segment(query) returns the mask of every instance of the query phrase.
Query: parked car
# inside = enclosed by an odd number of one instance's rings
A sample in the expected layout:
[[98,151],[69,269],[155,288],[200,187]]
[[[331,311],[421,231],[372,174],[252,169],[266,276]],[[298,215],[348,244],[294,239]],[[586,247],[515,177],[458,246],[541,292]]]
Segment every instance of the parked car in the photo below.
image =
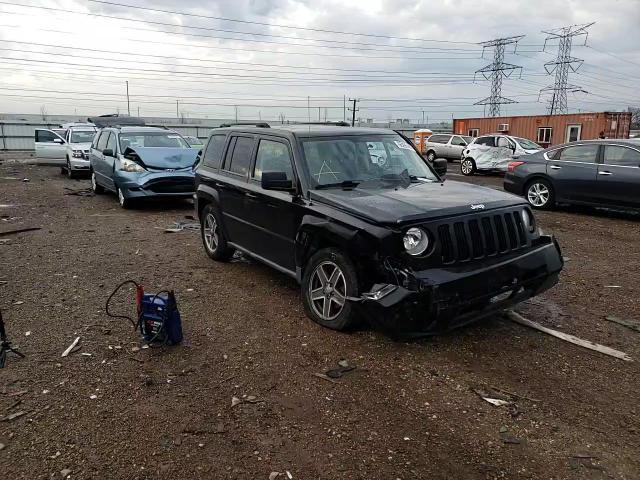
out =
[[463,151],[472,141],[472,137],[459,135],[439,134],[434,134],[427,139],[424,143],[423,149],[426,153],[428,159],[432,162],[437,158],[444,158],[450,160],[461,160]]
[[91,182],[93,191],[98,195],[106,190],[116,192],[121,207],[128,208],[137,200],[143,199],[172,198],[191,198],[194,192],[194,179],[193,168],[199,149],[190,147],[186,140],[176,132],[162,128],[139,126],[112,126],[101,129],[94,139],[90,153]]
[[540,145],[527,139],[505,135],[495,134],[490,135],[485,135],[475,138],[463,152],[461,163],[461,171],[463,175],[469,176],[481,171],[491,171],[506,172],[508,164],[512,161],[514,157],[531,154],[543,150]]
[[627,209],[640,209],[640,140],[625,140],[603,139],[604,140],[583,141],[554,146],[543,151],[510,162],[504,181],[505,190],[525,197],[531,206],[542,209],[551,208],[557,203],[578,204]]
[[200,139],[198,137],[192,136],[183,136],[184,139],[188,142],[191,147],[196,148],[201,148],[204,146],[204,142]]
[[202,159],[196,166],[196,208],[205,252],[214,260],[227,261],[238,250],[299,281],[305,311],[312,320],[328,328],[344,330],[353,326],[360,313],[388,328],[425,333],[441,332],[508,308],[555,285],[564,262],[554,238],[540,233],[527,203],[514,196],[488,188],[455,181],[443,182],[412,144],[391,130],[342,127],[295,125],[274,128],[239,126],[213,129],[207,142]]
[[62,129],[35,129],[35,150],[36,158],[51,164],[60,164],[62,173],[74,178],[78,173],[89,173],[89,149],[97,128],[92,123],[74,123],[62,125]]

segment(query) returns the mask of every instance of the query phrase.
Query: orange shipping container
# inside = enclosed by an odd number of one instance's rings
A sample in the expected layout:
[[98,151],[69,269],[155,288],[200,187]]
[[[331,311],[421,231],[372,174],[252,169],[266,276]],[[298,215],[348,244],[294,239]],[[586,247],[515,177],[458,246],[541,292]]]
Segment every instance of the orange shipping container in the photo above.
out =
[[586,113],[558,115],[521,116],[455,119],[453,123],[453,133],[463,135],[476,136],[493,133],[501,133],[529,139],[546,147],[571,141],[596,139],[602,134],[608,138],[629,138],[629,134],[631,119],[631,112],[602,112],[600,113]]

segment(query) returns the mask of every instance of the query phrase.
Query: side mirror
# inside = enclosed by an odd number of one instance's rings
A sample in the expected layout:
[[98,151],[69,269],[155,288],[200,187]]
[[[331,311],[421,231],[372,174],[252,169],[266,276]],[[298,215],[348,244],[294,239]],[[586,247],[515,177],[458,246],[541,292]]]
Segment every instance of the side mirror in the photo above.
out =
[[112,157],[116,156],[114,154],[114,151],[111,149],[104,149],[102,152],[102,154],[105,156]]
[[55,138],[54,137],[53,142],[59,144],[63,144],[64,142],[64,140],[60,138]]
[[448,161],[445,159],[441,158],[437,158],[433,163],[432,165],[434,169],[439,176],[443,177],[446,175],[448,166]]
[[287,174],[284,172],[262,172],[261,183],[262,188],[266,190],[283,191],[290,191],[290,192],[294,190],[292,180],[287,179]]

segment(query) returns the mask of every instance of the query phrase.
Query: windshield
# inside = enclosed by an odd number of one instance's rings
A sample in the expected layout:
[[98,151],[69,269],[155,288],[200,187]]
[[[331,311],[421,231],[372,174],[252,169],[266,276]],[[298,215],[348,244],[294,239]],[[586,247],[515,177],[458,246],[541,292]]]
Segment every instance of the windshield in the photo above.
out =
[[203,143],[199,138],[192,136],[184,136],[185,140],[191,145],[203,145]]
[[390,181],[407,178],[419,181],[438,181],[437,177],[416,152],[403,138],[397,135],[359,135],[325,138],[321,137],[302,141],[305,160],[304,165],[314,187],[353,182],[360,183],[370,181]]
[[183,148],[190,148],[190,146],[179,134],[170,132],[146,132],[142,133],[120,133],[120,148],[123,153],[127,147],[148,147]]
[[91,143],[95,134],[95,130],[91,130],[89,131],[71,131],[70,136],[70,143]]
[[517,142],[523,149],[528,150],[538,150],[542,149],[542,147],[536,143],[527,139],[519,138],[514,138]]

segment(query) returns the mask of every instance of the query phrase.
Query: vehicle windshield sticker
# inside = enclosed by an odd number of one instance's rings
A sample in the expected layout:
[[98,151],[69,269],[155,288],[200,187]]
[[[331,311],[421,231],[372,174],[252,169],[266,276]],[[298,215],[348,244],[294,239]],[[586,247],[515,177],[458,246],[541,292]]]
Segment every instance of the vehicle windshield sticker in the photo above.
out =
[[396,141],[398,140],[394,141],[394,142],[398,148],[404,149],[413,150],[412,148],[407,142],[403,141]]
[[[317,175],[317,182],[320,183],[321,181],[321,176],[324,175],[331,175],[336,179],[334,180],[339,180],[336,174],[341,173],[336,171],[332,171],[331,167],[327,164],[327,162],[323,160],[320,170],[316,175]],[[326,166],[327,170],[325,172],[325,168]]]

